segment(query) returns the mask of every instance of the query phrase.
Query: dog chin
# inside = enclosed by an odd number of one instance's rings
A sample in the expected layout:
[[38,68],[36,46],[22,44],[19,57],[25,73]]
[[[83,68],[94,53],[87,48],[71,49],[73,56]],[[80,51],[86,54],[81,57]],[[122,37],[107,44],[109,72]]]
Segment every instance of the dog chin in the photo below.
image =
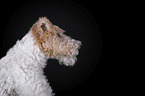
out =
[[59,61],[60,64],[62,64],[62,63],[67,66],[73,66],[77,60],[77,58],[75,57],[70,57],[72,58],[68,57],[62,57]]

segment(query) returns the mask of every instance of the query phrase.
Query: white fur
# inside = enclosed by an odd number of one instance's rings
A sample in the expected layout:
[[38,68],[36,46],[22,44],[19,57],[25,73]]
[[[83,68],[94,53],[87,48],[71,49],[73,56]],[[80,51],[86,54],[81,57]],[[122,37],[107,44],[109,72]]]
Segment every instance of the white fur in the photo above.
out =
[[[34,39],[32,35],[31,37],[31,31],[24,36],[21,41],[18,40],[16,44],[8,51],[5,57],[1,58],[0,63],[0,96],[51,96],[53,95],[51,87],[50,87],[46,78],[43,74],[43,69],[46,65],[47,58],[48,59],[49,59],[48,55],[46,55],[40,51],[39,47],[35,44],[34,45],[35,40]],[[74,62],[73,59],[72,62]]]

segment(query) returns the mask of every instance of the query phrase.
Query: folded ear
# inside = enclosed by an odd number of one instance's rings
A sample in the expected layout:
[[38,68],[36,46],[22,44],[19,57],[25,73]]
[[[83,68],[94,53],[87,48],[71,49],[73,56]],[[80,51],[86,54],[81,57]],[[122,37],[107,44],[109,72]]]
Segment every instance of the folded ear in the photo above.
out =
[[33,34],[37,39],[41,40],[49,36],[53,36],[54,34],[53,30],[53,26],[51,22],[46,18],[39,18],[39,20],[33,25],[31,29]]
[[42,52],[46,54],[47,54],[52,57],[53,55],[53,51],[50,45],[51,44],[47,44],[51,42],[47,42],[50,41],[53,37],[54,39],[55,34],[53,30],[52,24],[49,20],[45,18],[46,19],[42,18],[44,19],[39,19],[32,27],[30,32],[32,32],[32,36],[33,36],[35,40],[35,44],[37,44]]
[[46,23],[42,23],[40,27],[41,27],[42,31],[46,33],[48,30],[45,24]]

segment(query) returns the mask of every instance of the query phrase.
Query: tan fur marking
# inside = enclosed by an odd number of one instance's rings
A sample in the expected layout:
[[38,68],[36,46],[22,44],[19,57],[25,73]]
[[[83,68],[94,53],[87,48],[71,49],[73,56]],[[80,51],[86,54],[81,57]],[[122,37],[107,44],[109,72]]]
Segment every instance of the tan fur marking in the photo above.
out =
[[63,56],[69,57],[73,57],[74,55],[72,54],[78,52],[73,50],[76,50],[78,48],[79,44],[77,41],[73,40],[64,34],[63,35],[64,31],[62,29],[57,26],[52,24],[46,17],[43,18],[39,18],[39,20],[32,26],[31,31],[32,29],[32,34],[36,41],[35,44],[37,44],[42,52],[49,55],[51,59],[52,58],[61,58]]
[[49,37],[49,39],[54,36],[55,36],[55,33],[51,31],[54,31],[52,30],[53,28],[52,24],[48,19],[44,17],[45,18],[39,18],[39,20],[33,25],[32,29],[32,33],[34,37],[36,40],[36,42],[35,42],[39,47],[42,52],[47,54],[52,57],[53,55],[53,49],[50,49],[50,46],[46,46],[49,44],[45,44],[48,42],[46,42],[48,39]]

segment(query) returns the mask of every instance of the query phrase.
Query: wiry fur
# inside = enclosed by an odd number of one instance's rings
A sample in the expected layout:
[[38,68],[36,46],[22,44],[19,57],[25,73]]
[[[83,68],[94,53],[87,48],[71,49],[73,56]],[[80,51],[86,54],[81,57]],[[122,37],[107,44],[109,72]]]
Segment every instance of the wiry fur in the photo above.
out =
[[79,41],[75,41],[77,40],[72,39],[64,34],[63,35],[64,31],[62,29],[55,25],[54,25],[45,17],[46,18],[41,18],[33,25],[32,29],[32,33],[36,41],[35,43],[37,44],[42,52],[49,55],[52,58],[58,59],[59,61],[64,63],[66,65],[73,65],[75,63],[76,59],[76,55],[78,55],[78,50],[80,46],[81,42]]
[[7,53],[5,57],[1,58],[0,63],[0,96],[51,96],[53,95],[51,87],[50,87],[46,78],[43,74],[43,69],[46,65],[46,63],[47,59],[51,58],[58,59],[58,60],[66,65],[72,65],[75,63],[76,59],[76,55],[78,55],[78,50],[80,46],[80,41],[77,41],[63,34],[64,31],[55,25],[54,25],[45,17],[46,18],[41,18],[35,23],[27,34],[10,49]]

